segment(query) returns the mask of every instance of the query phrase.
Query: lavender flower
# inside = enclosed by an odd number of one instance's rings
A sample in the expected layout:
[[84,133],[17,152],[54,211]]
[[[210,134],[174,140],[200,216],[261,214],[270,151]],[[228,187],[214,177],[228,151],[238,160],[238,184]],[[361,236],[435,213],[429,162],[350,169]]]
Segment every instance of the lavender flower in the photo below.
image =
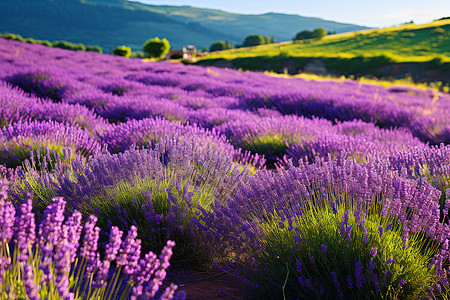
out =
[[296,269],[298,273],[301,273],[302,271],[302,265],[300,259],[297,259],[296,262]]
[[27,264],[28,263],[23,263],[23,268],[24,270],[22,279],[26,290],[27,296],[30,300],[36,300],[41,299],[39,295],[40,287],[34,284],[34,278],[33,267]]
[[97,216],[90,215],[89,218],[84,227],[85,234],[83,240],[83,245],[80,250],[81,257],[85,259],[87,264],[86,270],[88,275],[94,273],[100,265],[99,257],[99,253],[97,251],[98,246],[97,244],[99,236],[100,228],[95,226],[97,220]]
[[335,271],[332,271],[331,273],[334,285],[337,291],[337,293],[338,297],[342,298],[343,296],[340,286],[339,282],[338,281],[337,275]]
[[327,251],[327,248],[325,244],[322,244],[321,246],[323,254],[324,253],[328,252]]
[[135,226],[131,226],[130,230],[128,232],[127,236],[123,242],[120,249],[116,260],[118,266],[125,266],[125,273],[128,275],[133,275],[137,267],[141,249],[141,240],[136,239],[137,235],[137,229]]

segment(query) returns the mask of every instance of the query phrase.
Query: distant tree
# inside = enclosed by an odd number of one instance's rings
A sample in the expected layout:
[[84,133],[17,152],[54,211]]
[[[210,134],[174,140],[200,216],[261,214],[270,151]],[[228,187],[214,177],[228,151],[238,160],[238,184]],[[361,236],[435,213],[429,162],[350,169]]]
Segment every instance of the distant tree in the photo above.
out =
[[264,40],[264,44],[266,44],[275,43],[275,38],[273,37],[266,36],[262,36]]
[[103,52],[102,48],[98,46],[97,46],[90,45],[86,46],[86,51],[92,52],[103,53]]
[[1,37],[5,39],[18,41],[23,42],[25,42],[25,40],[22,36],[18,34],[8,33],[3,33],[5,34],[1,34],[0,38]]
[[211,44],[209,50],[210,52],[219,51],[230,49],[232,49],[232,46],[229,41],[218,41]]
[[134,51],[136,52],[132,52],[130,56],[130,58],[145,58],[145,54],[143,52],[139,51]]
[[225,42],[221,41],[217,41],[217,42],[212,43],[209,48],[209,50],[210,52],[219,51],[225,50]]
[[312,31],[308,30],[304,30],[297,33],[293,40],[303,40],[315,38],[319,38],[319,39],[327,35],[327,33],[325,29],[320,27],[321,28],[317,28]]
[[157,37],[153,38],[155,39],[150,39],[145,42],[142,49],[146,56],[152,58],[160,58],[167,54],[170,50],[170,46],[169,41],[165,38],[161,40]]
[[129,57],[131,53],[131,48],[123,45],[124,46],[119,46],[114,49],[113,50],[113,54],[117,56]]
[[294,38],[294,40],[302,40],[314,38],[313,32],[309,30],[305,30],[298,32]]
[[336,31],[334,30],[332,31],[327,31],[327,35],[331,35],[336,34]]
[[52,46],[58,48],[71,50],[75,50],[86,51],[86,47],[82,44],[81,43],[77,44],[72,43],[65,41],[56,41],[52,43]]
[[437,19],[439,20],[445,20],[450,19],[450,17],[443,17],[441,18]]
[[52,47],[52,43],[47,40],[36,40],[35,42],[38,44],[40,44],[48,47]]
[[265,44],[265,39],[263,36],[255,34],[251,35],[248,35],[245,39],[243,45],[245,47],[249,47],[256,46],[260,45]]
[[326,30],[324,28],[320,27],[321,28],[317,28],[313,30],[313,34],[314,38],[316,38],[320,39],[326,36],[327,34]]
[[32,38],[27,38],[26,37],[25,42],[30,44],[34,44],[37,42]]

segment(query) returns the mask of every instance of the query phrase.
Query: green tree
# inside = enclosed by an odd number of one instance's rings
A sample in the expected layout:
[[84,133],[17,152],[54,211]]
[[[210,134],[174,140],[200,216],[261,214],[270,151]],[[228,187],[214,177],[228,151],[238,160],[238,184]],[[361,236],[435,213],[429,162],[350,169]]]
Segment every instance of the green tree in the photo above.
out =
[[320,39],[326,36],[327,34],[326,30],[324,28],[320,27],[315,29],[314,29],[312,33],[313,33],[313,37],[316,38]]
[[218,41],[211,44],[209,50],[210,52],[219,51],[230,49],[232,49],[232,46],[229,41]]
[[161,40],[157,37],[153,38],[155,39],[150,39],[145,42],[142,49],[143,51],[147,56],[147,57],[154,58],[160,58],[169,53],[170,47],[169,41],[165,38]]
[[209,50],[210,52],[219,51],[225,50],[225,42],[221,41],[217,41],[217,42],[212,43],[209,48]]
[[139,51],[134,51],[136,52],[132,52],[130,56],[130,58],[141,58],[139,59],[145,58],[145,54],[143,52]]
[[245,47],[249,47],[256,46],[260,45],[265,44],[265,39],[264,37],[260,35],[255,34],[253,35],[248,35],[245,39],[243,45]]
[[93,45],[90,45],[86,46],[86,51],[93,52],[103,53],[102,48],[98,46]]
[[299,32],[295,35],[294,40],[301,40],[310,39],[314,37],[313,32],[309,30],[304,30]]
[[116,47],[113,51],[113,54],[117,56],[129,57],[131,53],[131,48],[123,45],[124,46],[120,46]]

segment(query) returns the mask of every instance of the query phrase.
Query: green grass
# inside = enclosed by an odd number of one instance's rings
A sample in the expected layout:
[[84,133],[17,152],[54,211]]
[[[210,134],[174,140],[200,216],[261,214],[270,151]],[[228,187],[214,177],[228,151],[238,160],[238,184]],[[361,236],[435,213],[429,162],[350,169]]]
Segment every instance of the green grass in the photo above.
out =
[[413,62],[426,63],[428,68],[446,70],[450,68],[450,20],[443,20],[421,25],[409,24],[396,27],[360,31],[327,36],[322,39],[313,39],[301,41],[293,41],[259,46],[255,47],[234,49],[211,53],[210,55],[199,59],[197,64],[206,65],[225,60],[230,61],[233,67],[246,69],[261,70],[273,70],[277,72],[282,72],[282,65],[288,63],[297,70],[302,69],[310,59],[320,59],[328,71],[340,71],[344,74],[358,74],[363,69],[373,69],[391,63]]

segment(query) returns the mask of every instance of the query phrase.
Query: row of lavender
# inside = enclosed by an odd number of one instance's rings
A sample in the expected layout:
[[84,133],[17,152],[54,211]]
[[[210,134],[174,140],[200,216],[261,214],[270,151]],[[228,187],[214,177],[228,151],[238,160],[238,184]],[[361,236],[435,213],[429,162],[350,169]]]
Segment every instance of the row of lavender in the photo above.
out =
[[[161,63],[150,63],[102,55],[63,51],[9,42],[0,42],[0,121],[2,125],[0,163],[17,168],[10,184],[9,199],[19,206],[32,192],[36,213],[43,212],[55,197],[64,197],[69,209],[98,216],[100,235],[106,241],[113,224],[124,230],[133,225],[137,227],[144,251],[164,246],[168,238],[178,243],[173,259],[193,264],[212,264],[250,280],[264,295],[312,298],[416,298],[420,295],[445,293],[447,285],[448,209],[445,192],[450,185],[450,146],[430,147],[422,142],[448,142],[448,95],[416,90],[405,93],[357,83],[324,83],[274,78],[265,75]],[[278,167],[277,171],[264,170],[266,160]]]

